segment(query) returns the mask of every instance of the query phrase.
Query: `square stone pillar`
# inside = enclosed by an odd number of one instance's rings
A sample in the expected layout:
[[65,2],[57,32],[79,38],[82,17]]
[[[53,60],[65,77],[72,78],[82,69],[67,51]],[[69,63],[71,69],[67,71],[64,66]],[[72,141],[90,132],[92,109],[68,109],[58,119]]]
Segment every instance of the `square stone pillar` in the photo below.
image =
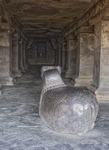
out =
[[0,83],[0,95],[2,95],[2,85]]
[[58,48],[58,65],[62,67],[62,44],[59,43]]
[[27,69],[28,69],[26,59],[26,53],[27,43],[25,39],[24,42],[24,56],[23,54],[24,60],[24,68]]
[[19,66],[19,35],[18,34],[14,34],[13,38],[12,39],[12,73],[14,77],[21,77],[21,74]]
[[59,49],[58,48],[54,49],[55,51],[55,66],[58,66],[59,56]]
[[67,46],[66,42],[63,41],[62,46],[62,64],[61,62],[62,66],[62,73],[65,77],[66,68],[67,64],[67,51],[66,46]]
[[84,33],[80,32],[77,37],[77,76],[78,76],[75,80],[75,86],[86,86],[86,87],[90,85],[93,79],[93,72],[94,56],[94,34],[92,33]]
[[0,32],[0,83],[3,85],[13,85],[12,69],[12,36],[10,30],[11,29],[8,29],[4,30],[6,29],[1,29]]
[[94,71],[93,82],[92,87],[98,88],[95,92],[96,96],[98,100],[109,100],[109,21],[101,21],[96,24],[95,25],[95,48],[94,59],[95,57],[94,62]]
[[20,51],[19,56],[19,67],[21,72],[24,73],[25,72],[24,63],[24,45],[23,40],[22,38],[19,42],[19,47]]
[[73,79],[72,78],[74,79],[76,76],[76,64],[77,50],[76,45],[77,47],[77,42],[74,36],[75,35],[70,34],[68,38],[67,39],[67,69],[66,76],[64,77],[69,78]]

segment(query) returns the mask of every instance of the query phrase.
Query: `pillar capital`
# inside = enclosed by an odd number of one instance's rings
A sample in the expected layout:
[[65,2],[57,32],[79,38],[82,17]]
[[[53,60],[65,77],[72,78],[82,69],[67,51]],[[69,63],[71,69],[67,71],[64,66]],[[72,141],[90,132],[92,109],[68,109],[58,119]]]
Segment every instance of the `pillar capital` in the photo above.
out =
[[0,23],[0,30],[4,31],[2,32],[8,32],[6,33],[12,34],[12,29],[8,23]]
[[21,40],[19,40],[19,44],[22,44],[24,42]]
[[15,32],[14,34],[13,32],[13,37],[11,38],[16,39],[20,39],[20,37],[19,33]]
[[75,40],[76,39],[76,35],[75,37],[74,33],[70,33],[67,37],[67,41],[70,40],[68,41],[72,40]]
[[76,36],[81,33],[94,33],[94,26],[93,25],[91,26],[83,26],[78,29],[74,32],[75,37]]
[[10,25],[7,23],[0,23],[0,30],[10,30]]

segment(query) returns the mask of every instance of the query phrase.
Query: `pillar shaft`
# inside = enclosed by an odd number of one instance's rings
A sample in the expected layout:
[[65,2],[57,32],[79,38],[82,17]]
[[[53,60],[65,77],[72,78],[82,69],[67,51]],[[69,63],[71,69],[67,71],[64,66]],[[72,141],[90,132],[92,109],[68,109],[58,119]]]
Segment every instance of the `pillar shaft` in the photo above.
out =
[[75,86],[89,86],[91,84],[93,76],[93,72],[94,56],[94,34],[92,33],[79,33],[77,37],[78,42],[77,43],[77,76],[78,76],[75,81],[75,83],[76,81]]
[[19,37],[20,36],[16,35],[13,37],[12,44],[12,73],[14,77],[21,77],[21,74],[19,66]]
[[12,36],[10,32],[10,30],[0,30],[0,83],[3,85],[13,85],[12,70]]
[[24,68],[27,69],[28,69],[26,59],[26,41],[24,41]]
[[58,63],[58,56],[59,58],[58,53],[58,49],[55,49],[55,64],[57,67]]
[[66,71],[67,61],[67,57],[66,44],[64,41],[62,44],[62,72],[64,75]]
[[95,57],[94,62],[94,69],[93,86],[97,88],[98,88],[95,92],[98,100],[109,100],[109,21],[102,21],[98,22],[95,26],[95,51],[94,55],[95,53],[94,59]]
[[25,72],[24,65],[24,51],[23,53],[24,49],[24,47],[23,43],[24,45],[23,40],[20,40],[19,43],[19,47],[20,51],[19,56],[19,67],[21,72]]
[[59,44],[58,49],[58,65],[61,66],[62,66],[62,46],[63,45]]
[[70,35],[69,36],[67,42],[67,67],[66,78],[75,78],[76,74],[76,59],[77,55],[76,52],[77,54],[76,43],[76,39],[75,41],[74,36]]

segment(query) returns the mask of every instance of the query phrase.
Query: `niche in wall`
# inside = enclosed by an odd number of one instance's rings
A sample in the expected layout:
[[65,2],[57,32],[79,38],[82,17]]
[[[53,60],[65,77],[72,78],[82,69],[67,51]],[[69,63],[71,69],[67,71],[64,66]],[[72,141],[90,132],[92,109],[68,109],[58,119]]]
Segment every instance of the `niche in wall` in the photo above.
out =
[[37,59],[46,59],[46,42],[44,41],[37,41]]

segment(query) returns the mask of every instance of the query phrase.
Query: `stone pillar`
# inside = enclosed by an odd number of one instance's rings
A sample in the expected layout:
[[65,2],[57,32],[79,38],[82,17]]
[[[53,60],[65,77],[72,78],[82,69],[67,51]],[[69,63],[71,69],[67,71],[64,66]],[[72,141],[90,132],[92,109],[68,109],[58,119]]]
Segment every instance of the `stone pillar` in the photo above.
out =
[[63,42],[62,45],[62,73],[64,76],[66,71],[66,67],[67,61],[66,63],[67,57],[66,44],[66,42]]
[[19,43],[19,47],[20,51],[19,56],[19,67],[21,72],[24,73],[25,71],[24,67],[24,63],[23,54],[24,56],[23,51],[23,40],[20,40]]
[[28,69],[30,65],[28,61],[28,49],[31,48],[27,45],[31,42],[27,41],[26,42],[25,56],[25,60],[27,69]]
[[28,69],[26,59],[26,48],[27,44],[26,46],[26,40],[24,40],[24,68],[27,69]]
[[18,34],[14,34],[12,41],[12,73],[14,77],[21,77],[21,74],[19,66],[19,35]]
[[86,87],[90,85],[93,79],[93,72],[94,56],[94,34],[92,33],[79,32],[79,34],[77,36],[77,78],[75,80],[75,86],[86,86]]
[[76,42],[75,38],[73,34],[70,34],[67,40],[67,69],[66,76],[64,77],[69,78],[73,79],[72,78],[74,79],[76,75],[76,59],[77,55]]
[[94,62],[94,71],[93,82],[92,87],[97,88],[98,88],[95,92],[96,95],[98,100],[109,100],[109,21],[101,21],[96,24],[95,25],[95,45]]
[[58,64],[61,68],[62,64],[62,44],[59,43],[58,50]]
[[59,48],[55,49],[55,66],[59,65],[58,64],[58,49]]
[[9,29],[1,29],[0,32],[0,83],[3,85],[13,85],[12,70],[12,35],[10,31],[10,27]]

